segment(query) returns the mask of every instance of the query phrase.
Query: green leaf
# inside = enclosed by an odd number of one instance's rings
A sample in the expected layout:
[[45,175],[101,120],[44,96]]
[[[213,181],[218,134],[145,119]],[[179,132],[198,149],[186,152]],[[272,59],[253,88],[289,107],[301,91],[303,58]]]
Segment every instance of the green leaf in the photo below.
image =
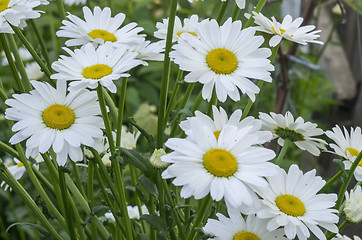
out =
[[153,183],[150,179],[143,175],[141,175],[138,179],[142,184],[147,192],[157,198],[158,196],[158,191],[155,183]]
[[38,224],[26,223],[13,223],[6,229],[6,233],[8,233],[10,229],[16,226],[20,227],[22,228],[27,226],[33,229],[36,229],[45,236],[46,236],[46,239],[51,239],[51,236],[46,229],[46,228]]
[[151,215],[143,214],[140,218],[146,221],[153,226],[154,226],[155,229],[161,232],[167,232],[167,226],[163,219],[158,216],[153,214]]

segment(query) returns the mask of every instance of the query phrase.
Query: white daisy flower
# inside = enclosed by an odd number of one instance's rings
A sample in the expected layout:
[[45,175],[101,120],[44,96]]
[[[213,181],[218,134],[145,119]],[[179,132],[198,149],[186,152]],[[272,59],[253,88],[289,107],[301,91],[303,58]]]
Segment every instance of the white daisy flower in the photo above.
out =
[[334,224],[338,223],[338,216],[334,213],[338,213],[338,210],[332,208],[335,204],[337,198],[337,194],[317,194],[320,189],[325,185],[325,181],[320,176],[315,176],[316,172],[315,169],[304,174],[299,169],[297,165],[293,165],[289,168],[288,175],[281,167],[278,175],[271,177],[267,177],[270,186],[260,190],[259,194],[262,198],[263,207],[257,213],[258,217],[268,219],[267,228],[270,232],[282,226],[288,239],[293,239],[296,237],[300,240],[305,240],[310,237],[310,230],[319,240],[327,240],[319,226],[324,228],[334,233],[338,233],[338,227]]
[[41,70],[40,66],[35,62],[31,62],[33,63],[27,63],[25,66],[25,70],[30,80],[40,80],[44,76],[44,72],[42,71]]
[[351,189],[350,193],[346,192],[345,193],[346,200],[344,205],[343,212],[348,222],[354,224],[358,223],[362,221],[362,195],[361,186],[357,186],[356,190]]
[[[32,55],[30,53],[26,48],[22,47],[21,46],[18,50],[20,57],[23,61],[27,61],[33,59]],[[9,64],[4,51],[2,51],[1,53],[2,61],[1,59],[1,64],[5,66]],[[11,54],[12,58],[15,62],[15,58],[12,52]]]
[[34,19],[40,17],[40,11],[32,9],[36,7],[43,4],[44,5],[48,4],[48,1],[44,0],[2,0],[0,3],[0,33],[15,33],[12,29],[9,24],[22,29],[26,26],[26,19]]
[[[127,206],[127,209],[128,215],[130,219],[134,219],[139,220],[140,218],[140,214],[139,210],[137,206]],[[142,214],[149,214],[149,212],[146,206],[144,205],[142,205],[141,208]]]
[[165,41],[160,41],[152,43],[149,41],[144,40],[137,45],[130,48],[130,50],[138,53],[137,59],[142,60],[143,60],[143,64],[147,66],[149,64],[145,61],[151,60],[149,61],[163,61],[164,59],[164,55],[163,53],[165,49]]
[[[175,151],[162,157],[161,160],[172,164],[161,174],[164,179],[175,178],[172,183],[177,186],[183,186],[180,193],[182,198],[188,198],[192,196],[196,199],[204,198],[209,193],[214,201],[219,201],[224,197],[226,204],[234,208],[238,208],[243,205],[251,206],[258,198],[253,189],[257,186],[262,187],[266,186],[265,176],[271,176],[277,173],[276,166],[268,161],[275,157],[275,153],[271,150],[255,145],[260,143],[258,136],[253,132],[253,128],[250,126],[239,129],[237,127],[230,125],[225,126],[220,133],[217,140],[213,131],[196,119],[191,119],[191,133],[186,139],[174,138],[170,138],[165,144],[165,146]],[[269,141],[272,135],[265,136],[264,142]]]
[[70,21],[66,20],[62,21],[63,25],[57,33],[56,33],[58,37],[72,38],[65,42],[66,46],[74,46],[83,45],[87,43],[92,43],[96,46],[99,44],[103,44],[106,42],[110,42],[116,44],[134,45],[144,40],[144,35],[138,35],[144,28],[138,27],[136,23],[130,23],[122,27],[121,26],[125,19],[125,14],[121,13],[117,14],[115,17],[111,17],[111,10],[108,6],[102,10],[100,7],[96,6],[93,12],[87,7],[83,7],[84,17],[85,21],[76,16],[69,13],[67,17]]
[[75,5],[79,5],[82,4],[82,5],[86,4],[86,0],[64,0],[64,3],[69,6]]
[[284,233],[282,229],[278,229],[271,231],[267,230],[266,226],[267,224],[267,220],[261,219],[254,215],[248,215],[245,221],[240,213],[232,214],[229,219],[220,213],[217,213],[218,220],[212,219],[208,219],[206,225],[202,228],[205,232],[214,236],[214,237],[208,239],[221,240],[242,240],[246,239],[255,240],[284,240]]
[[109,210],[110,211],[106,212],[104,216],[105,216],[105,218],[113,222],[115,222],[115,218],[112,212]]
[[295,121],[293,115],[288,111],[285,116],[271,112],[270,115],[260,112],[259,115],[260,120],[263,122],[262,130],[272,131],[274,138],[278,138],[278,144],[283,146],[285,139],[288,139],[292,142],[299,148],[302,150],[306,150],[317,157],[320,153],[320,149],[325,149],[326,142],[323,140],[315,137],[323,134],[323,129],[317,128],[317,124],[309,122],[304,122],[304,119],[302,117],[298,117]]
[[232,125],[238,128],[252,127],[252,131],[256,134],[261,141],[261,143],[264,143],[266,138],[271,134],[267,131],[259,131],[262,125],[261,121],[257,120],[250,116],[245,118],[241,120],[242,112],[240,109],[238,109],[232,113],[229,119],[225,110],[221,107],[217,108],[214,104],[212,107],[213,113],[213,119],[199,111],[195,111],[195,117],[189,117],[185,120],[180,123],[180,126],[187,136],[193,134],[191,127],[191,122],[195,119],[199,120],[203,126],[208,127],[214,134],[217,140],[219,136],[222,129],[227,125]]
[[99,83],[109,90],[110,92],[115,93],[117,89],[113,81],[121,78],[131,76],[126,72],[134,67],[143,63],[139,60],[135,59],[138,54],[136,52],[128,51],[125,46],[114,47],[111,43],[108,42],[100,46],[96,50],[91,43],[86,44],[80,49],[76,49],[73,51],[67,48],[63,48],[70,56],[61,55],[58,61],[53,62],[52,67],[57,73],[53,74],[50,78],[60,80],[74,80],[69,85],[70,91],[82,89],[87,87],[91,89],[95,89]]
[[[201,23],[199,21],[199,19],[197,15],[193,15],[189,18],[185,18],[182,25],[180,18],[176,16],[175,18],[173,34],[172,38],[172,42],[174,42],[178,41],[183,33],[188,33],[194,36],[198,36],[198,31],[197,29],[200,24],[203,24],[207,23],[210,20],[206,19],[201,21]],[[162,24],[161,22],[156,23],[156,25],[157,31],[153,33],[155,37],[161,39],[166,40],[167,36],[167,32],[169,19],[163,19],[163,20]]]
[[72,92],[66,95],[66,83],[63,81],[57,81],[57,89],[53,88],[49,84],[35,81],[30,81],[35,89],[27,93],[13,95],[14,99],[8,99],[5,103],[10,107],[5,110],[5,118],[17,122],[12,126],[12,131],[16,132],[9,141],[12,145],[20,142],[26,139],[26,156],[34,157],[39,153],[44,153],[52,147],[57,156],[57,161],[60,166],[64,166],[68,157],[73,161],[81,161],[83,157],[81,145],[92,147],[96,147],[95,140],[102,137],[103,119],[97,115],[101,115],[96,92],[87,90]]
[[[332,240],[352,240],[352,239],[345,235],[341,236],[343,235],[337,234],[336,237],[332,238]],[[357,236],[355,236],[354,235],[353,240],[361,240],[361,238]]]
[[[235,1],[237,5],[240,9],[244,9],[245,7],[245,5],[246,1],[244,0],[235,0]],[[192,3],[194,1],[198,1],[196,0],[187,0]],[[221,0],[222,2],[226,2],[228,0]]]
[[273,47],[278,45],[283,38],[300,44],[305,45],[308,43],[313,43],[322,44],[324,43],[315,39],[320,38],[319,32],[320,34],[321,30],[315,30],[315,25],[309,25],[300,27],[304,19],[300,17],[293,21],[290,15],[285,16],[281,24],[273,16],[271,21],[261,13],[253,12],[253,17],[255,20],[255,24],[260,25],[255,28],[260,31],[275,35],[269,40],[269,45]]
[[255,29],[249,28],[241,30],[241,21],[232,22],[230,17],[220,28],[215,19],[210,21],[209,26],[204,25],[200,25],[198,29],[198,38],[188,34],[182,35],[177,44],[173,46],[174,50],[170,54],[174,62],[179,65],[180,69],[191,72],[185,76],[185,82],[199,82],[203,84],[202,95],[204,99],[210,100],[215,85],[216,94],[219,101],[224,102],[228,96],[235,101],[240,101],[239,88],[242,93],[246,93],[253,102],[256,94],[261,90],[251,81],[247,78],[254,78],[269,82],[273,81],[269,71],[273,71],[274,67],[270,63],[268,58],[271,54],[270,49],[264,48],[259,48],[265,40],[260,36],[255,36]]
[[[326,131],[325,134],[336,143],[332,143],[328,145],[334,150],[333,154],[334,153],[342,157],[347,160],[343,161],[343,162],[347,170],[351,168],[352,164],[362,150],[362,135],[360,126],[353,129],[352,127],[349,133],[345,127],[343,127],[343,133],[340,127],[337,125],[330,131]],[[361,161],[354,172],[354,175],[357,181],[362,181],[362,161]]]

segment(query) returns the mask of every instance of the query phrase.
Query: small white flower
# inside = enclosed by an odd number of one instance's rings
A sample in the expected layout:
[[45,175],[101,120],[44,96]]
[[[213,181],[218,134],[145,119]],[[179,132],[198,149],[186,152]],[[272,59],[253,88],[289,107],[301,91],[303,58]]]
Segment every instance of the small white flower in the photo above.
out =
[[356,190],[351,190],[349,194],[346,191],[345,194],[346,199],[343,211],[347,221],[354,224],[358,223],[362,221],[362,195],[361,186],[357,186]]
[[221,240],[241,240],[245,239],[266,240],[284,240],[284,233],[282,229],[278,229],[271,231],[267,230],[267,220],[261,219],[254,215],[248,215],[245,221],[240,213],[233,214],[228,218],[221,214],[217,213],[218,220],[212,219],[208,219],[206,225],[202,228],[205,232],[214,236],[214,237],[208,239]]
[[27,63],[25,66],[25,70],[30,80],[39,80],[44,76],[44,72],[42,72],[40,67],[39,66],[36,62],[31,62],[33,63]]
[[298,117],[295,121],[293,115],[288,111],[285,116],[271,112],[270,115],[260,112],[259,115],[260,120],[263,122],[262,130],[267,130],[273,132],[274,138],[278,138],[278,144],[283,146],[285,139],[289,139],[292,142],[299,148],[302,150],[306,150],[317,157],[320,153],[320,149],[325,149],[326,142],[323,140],[315,137],[323,134],[323,129],[317,128],[317,124],[309,122],[304,122],[304,119],[302,117]]
[[299,169],[297,165],[292,165],[287,174],[281,167],[278,175],[271,177],[266,177],[269,183],[269,187],[261,189],[258,193],[262,198],[262,207],[257,214],[260,218],[268,219],[267,228],[270,232],[282,226],[288,239],[294,239],[305,240],[310,237],[310,230],[319,240],[326,240],[325,235],[319,227],[320,226],[334,233],[338,233],[338,228],[336,224],[339,220],[336,214],[338,210],[332,208],[335,204],[337,198],[337,194],[317,194],[320,189],[325,185],[325,181],[320,176],[315,176],[316,172],[315,169],[304,174]]
[[121,26],[124,21],[126,16],[122,13],[118,13],[115,17],[111,17],[111,10],[108,6],[102,10],[100,7],[96,6],[93,13],[88,7],[83,7],[84,17],[85,21],[76,16],[69,13],[67,17],[70,21],[66,20],[62,21],[63,25],[56,34],[59,37],[71,38],[65,42],[66,46],[74,46],[83,45],[87,43],[91,43],[95,45],[102,44],[109,42],[117,45],[121,44],[130,45],[128,46],[136,45],[140,42],[144,41],[144,35],[138,35],[144,28],[138,27],[136,23],[130,23],[122,27]]
[[[351,128],[350,134],[344,126],[343,129],[343,133],[340,127],[337,125],[330,131],[326,131],[326,135],[336,143],[332,143],[328,145],[334,150],[333,154],[334,153],[346,159],[343,162],[347,170],[351,168],[352,164],[362,150],[362,135],[360,126],[355,128],[356,129]],[[362,161],[361,161],[354,172],[354,175],[357,181],[362,181]]]
[[[176,42],[180,38],[183,33],[187,33],[194,36],[198,36],[198,32],[197,27],[198,29],[199,24],[203,24],[208,22],[207,18],[200,23],[197,15],[193,15],[189,18],[185,18],[182,25],[180,18],[176,16],[175,19],[173,34],[172,38],[172,42]],[[155,37],[161,39],[166,40],[169,19],[163,19],[162,23],[158,22],[156,25],[157,31],[153,33]]]
[[125,46],[114,47],[111,43],[108,42],[95,49],[91,43],[86,44],[80,49],[76,49],[73,51],[67,48],[63,48],[71,57],[61,55],[59,60],[53,63],[52,67],[57,73],[53,74],[50,78],[59,80],[72,81],[69,85],[69,91],[76,91],[87,87],[91,89],[95,89],[100,84],[107,88],[110,92],[115,93],[117,89],[113,81],[117,80],[122,77],[128,77],[131,75],[126,72],[142,63],[140,60],[135,59],[138,54],[136,52],[128,51]]
[[[134,219],[138,220],[140,219],[140,215],[141,215],[137,206],[127,206],[127,209],[128,215],[130,219]],[[141,208],[142,214],[149,214],[147,207],[144,205],[142,205]]]
[[260,31],[275,35],[269,40],[269,45],[273,47],[279,44],[282,39],[283,38],[300,44],[305,45],[309,42],[312,43],[322,44],[324,43],[315,39],[320,38],[318,33],[322,31],[320,30],[311,31],[316,27],[313,25],[309,25],[300,27],[304,19],[300,17],[293,21],[290,15],[285,16],[281,24],[273,16],[271,21],[261,13],[253,12],[253,17],[255,20],[255,24],[260,25],[255,28]]
[[17,122],[12,126],[12,131],[16,132],[9,141],[12,145],[20,142],[26,140],[26,156],[35,157],[39,152],[44,153],[52,147],[57,156],[57,161],[60,166],[65,165],[68,157],[73,161],[81,161],[83,157],[81,145],[92,147],[96,147],[96,141],[103,136],[101,128],[104,128],[103,120],[99,115],[101,114],[96,92],[86,90],[74,92],[67,94],[65,81],[57,81],[57,88],[55,89],[47,83],[32,81],[30,83],[36,88],[29,93],[19,94],[14,94],[13,99],[9,99],[4,102],[10,107],[6,109],[5,118]]
[[189,83],[196,82],[203,84],[202,93],[203,98],[210,101],[214,87],[215,88],[218,101],[225,102],[228,96],[234,101],[239,101],[240,97],[239,90],[246,95],[254,102],[255,96],[261,90],[248,78],[253,78],[269,82],[273,81],[269,71],[273,71],[274,67],[270,63],[268,58],[271,54],[270,49],[264,48],[260,48],[265,39],[261,36],[255,36],[255,29],[249,28],[241,30],[241,21],[232,22],[230,17],[221,27],[214,19],[210,21],[208,25],[204,24],[200,24],[198,28],[198,37],[187,34],[182,35],[177,44],[173,46],[173,50],[170,55],[174,62],[179,65],[181,70],[190,72],[185,77],[185,81]]
[[161,52],[164,52],[165,45],[165,41],[160,41],[152,43],[149,41],[144,40],[135,46],[131,46],[130,50],[138,53],[137,59],[142,60],[144,65],[148,65],[149,64],[145,61],[163,61],[164,59],[164,54]]
[[[343,235],[337,234],[336,237],[335,237],[331,240],[352,240],[352,239],[345,235],[341,236]],[[354,236],[353,240],[361,240],[361,238],[357,236]]]
[[[192,119],[190,124],[192,133],[186,139],[174,138],[170,138],[165,144],[165,146],[175,151],[162,157],[161,160],[172,164],[161,174],[164,179],[175,178],[172,183],[177,186],[182,186],[181,193],[181,198],[188,198],[192,196],[196,199],[203,198],[210,193],[212,199],[219,201],[223,198],[228,206],[238,208],[243,205],[251,206],[258,198],[253,189],[256,187],[266,187],[266,182],[263,177],[267,176],[271,176],[277,173],[276,166],[268,161],[274,158],[275,154],[272,150],[264,148],[258,145],[262,142],[255,133],[256,131],[250,126],[239,129],[237,127],[230,125],[225,126],[221,131],[217,140],[213,131],[196,119]],[[269,141],[272,137],[270,133],[265,138],[263,142]]]
[[44,0],[2,0],[0,3],[0,33],[15,33],[12,29],[9,24],[22,29],[26,26],[26,19],[34,19],[40,17],[40,12],[42,11],[32,9],[42,5],[48,4],[48,1]]
[[168,163],[161,161],[161,157],[167,154],[164,149],[160,148],[162,149],[155,149],[151,157],[150,158],[150,164],[154,167],[158,169],[162,169],[167,167],[168,165],[169,167],[169,163]]
[[[18,50],[20,57],[23,61],[27,61],[33,59],[32,55],[29,52],[26,48],[22,47],[21,46]],[[7,59],[4,51],[2,51],[1,53],[2,61],[1,59],[1,64],[5,66],[8,65],[8,61]],[[15,58],[12,52],[11,54],[12,58],[15,62]]]
[[107,212],[103,215],[109,220],[113,222],[115,222],[115,218],[112,212],[110,211]]

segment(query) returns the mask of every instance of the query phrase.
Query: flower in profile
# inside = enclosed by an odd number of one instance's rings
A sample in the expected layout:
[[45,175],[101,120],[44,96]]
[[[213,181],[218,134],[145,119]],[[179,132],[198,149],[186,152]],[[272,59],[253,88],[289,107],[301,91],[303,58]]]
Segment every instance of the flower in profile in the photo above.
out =
[[199,25],[197,38],[189,34],[182,35],[177,44],[173,46],[173,50],[170,55],[174,62],[179,65],[181,70],[191,72],[185,76],[185,82],[199,82],[203,84],[202,93],[203,98],[210,101],[214,87],[216,91],[217,99],[222,102],[226,100],[228,96],[234,101],[240,101],[239,89],[253,101],[255,100],[255,94],[259,93],[260,89],[248,78],[253,78],[269,82],[273,81],[269,71],[273,71],[274,67],[270,63],[268,58],[271,54],[270,49],[260,47],[264,41],[263,36],[255,36],[255,29],[249,28],[241,30],[241,21],[232,22],[231,17],[221,26],[219,26],[215,19],[211,20],[208,25],[204,24]]
[[69,81],[67,80],[74,80],[69,84],[69,88],[71,91],[75,90],[79,90],[87,87],[91,89],[95,89],[100,84],[107,88],[110,92],[115,93],[117,89],[113,81],[123,77],[127,77],[131,75],[125,72],[142,63],[140,60],[135,59],[138,54],[136,52],[128,51],[125,46],[114,47],[111,43],[106,43],[100,46],[96,50],[90,42],[80,49],[76,49],[73,51],[67,48],[63,48],[70,56],[61,55],[58,61],[53,62],[52,67],[57,72],[50,77],[53,79]]
[[357,186],[356,190],[351,189],[350,193],[346,192],[345,193],[346,200],[345,203],[343,210],[344,215],[349,223],[355,224],[361,222],[362,220],[362,195],[361,186]]
[[[182,25],[180,18],[176,16],[175,19],[173,34],[172,38],[172,42],[174,42],[178,41],[183,33],[187,33],[194,36],[198,36],[198,31],[197,29],[199,24],[201,24],[207,23],[210,20],[206,19],[201,21],[201,23],[199,21],[199,19],[197,15],[193,15],[189,18],[185,18]],[[164,40],[166,40],[169,19],[163,19],[163,23],[159,22],[156,25],[157,31],[153,33],[155,37]]]
[[[334,240],[352,240],[352,239],[345,235],[341,236],[343,235],[338,234],[333,238],[331,239]],[[354,235],[353,240],[361,240],[361,238],[357,236],[355,236]]]
[[285,116],[271,112],[270,115],[260,112],[259,115],[260,120],[263,122],[262,130],[267,130],[273,132],[274,138],[278,138],[278,144],[282,146],[284,145],[284,141],[287,139],[294,143],[296,146],[302,150],[306,150],[317,157],[320,153],[320,149],[325,149],[326,142],[323,140],[315,137],[323,134],[323,129],[317,128],[317,124],[309,122],[305,122],[303,118],[299,117],[294,121],[293,115],[288,111]]
[[30,62],[32,63],[27,63],[25,66],[25,70],[30,80],[40,80],[44,75],[44,73],[36,62]]
[[33,9],[41,5],[45,5],[49,2],[45,0],[2,0],[0,3],[0,33],[14,33],[10,25],[23,29],[26,25],[26,19],[34,19],[40,17],[40,11]]
[[170,165],[169,164],[165,162],[161,161],[161,157],[167,154],[164,149],[160,148],[161,149],[155,149],[151,157],[150,158],[150,163],[154,168],[159,169],[163,169]]
[[165,41],[160,41],[152,43],[149,41],[144,40],[135,46],[131,46],[130,50],[138,53],[138,55],[136,58],[143,61],[143,64],[147,66],[149,64],[145,61],[163,61],[165,55],[161,52],[164,52],[165,45]]
[[127,209],[128,215],[130,219],[134,219],[139,220],[141,215],[144,214],[149,214],[148,208],[144,205],[141,206],[141,212],[142,212],[141,214],[137,206],[127,206]]
[[66,17],[70,20],[62,20],[63,25],[56,34],[59,37],[71,38],[65,42],[66,46],[76,46],[83,45],[90,42],[96,46],[108,42],[115,44],[133,45],[144,40],[144,35],[138,35],[144,28],[138,27],[136,23],[130,23],[122,27],[121,28],[126,16],[122,13],[118,13],[115,17],[111,17],[111,8],[105,7],[102,11],[100,7],[96,6],[93,12],[87,7],[83,7],[84,17],[85,21],[74,15],[70,14]]
[[[182,186],[181,193],[181,197],[188,198],[192,196],[196,199],[201,199],[210,193],[212,199],[219,201],[224,197],[226,204],[234,208],[238,208],[243,205],[251,206],[258,198],[253,189],[256,187],[266,187],[267,183],[263,177],[267,176],[271,176],[277,173],[276,166],[268,161],[275,157],[275,153],[271,150],[262,147],[258,145],[261,141],[250,126],[238,129],[237,127],[230,125],[225,126],[221,131],[217,140],[213,131],[196,119],[191,119],[190,128],[193,133],[189,135],[186,139],[174,138],[170,138],[164,145],[174,151],[162,157],[161,160],[171,164],[162,174],[163,179],[175,178],[172,183],[177,186]],[[269,141],[272,137],[270,133],[264,137],[264,142]]]
[[[333,154],[334,153],[346,159],[343,162],[347,170],[351,168],[352,164],[356,159],[359,154],[362,150],[362,135],[360,126],[355,128],[356,129],[351,128],[350,132],[343,126],[343,133],[341,128],[337,124],[332,130],[325,133],[328,137],[335,142],[328,145],[334,150]],[[362,161],[360,161],[357,167],[354,172],[354,176],[357,181],[362,181]]]
[[267,220],[261,219],[254,215],[248,215],[245,221],[241,213],[232,214],[229,219],[220,213],[215,214],[219,220],[213,219],[208,219],[206,225],[202,228],[205,232],[214,236],[214,237],[209,239],[220,240],[244,240],[248,239],[253,240],[268,240],[272,239],[279,240],[284,240],[284,233],[282,229],[278,229],[271,231],[267,230],[266,226],[267,224]]
[[320,34],[321,30],[316,30],[314,25],[301,26],[302,22],[303,22],[303,18],[299,17],[293,21],[290,15],[285,16],[281,24],[273,16],[271,21],[261,13],[253,12],[253,17],[255,20],[255,24],[259,25],[255,28],[260,31],[275,35],[269,40],[269,45],[273,47],[279,44],[282,39],[283,38],[300,44],[305,45],[310,42],[311,43],[323,44],[324,43],[315,39],[320,38],[319,32]]
[[337,198],[337,194],[317,194],[320,189],[325,185],[325,181],[320,176],[315,176],[316,170],[312,170],[304,174],[299,169],[297,165],[292,165],[287,174],[281,167],[277,176],[267,177],[270,186],[262,189],[258,192],[262,199],[262,206],[257,215],[261,218],[268,219],[267,228],[270,232],[282,226],[288,239],[293,239],[296,237],[300,240],[305,240],[310,237],[310,230],[319,240],[326,240],[326,237],[318,225],[334,233],[338,233],[338,227],[334,224],[338,223],[338,216],[334,213],[338,213],[338,210],[332,208],[335,204]]
[[51,147],[56,154],[56,160],[60,166],[64,166],[68,157],[73,161],[81,161],[83,157],[81,145],[95,147],[96,140],[102,137],[103,120],[100,116],[100,110],[96,92],[85,90],[70,93],[66,95],[66,85],[65,81],[57,81],[57,87],[56,89],[46,83],[31,81],[31,83],[35,89],[29,93],[19,94],[14,94],[13,99],[9,99],[4,102],[10,107],[5,110],[5,118],[17,122],[12,126],[12,131],[16,132],[9,141],[12,145],[26,140],[26,157],[34,157],[39,153],[46,153]]

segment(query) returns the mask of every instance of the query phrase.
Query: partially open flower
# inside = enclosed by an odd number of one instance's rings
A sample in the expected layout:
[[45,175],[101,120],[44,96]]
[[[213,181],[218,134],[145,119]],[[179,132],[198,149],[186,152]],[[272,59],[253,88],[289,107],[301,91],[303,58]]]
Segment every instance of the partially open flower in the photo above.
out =
[[346,200],[344,205],[343,212],[348,222],[354,224],[358,223],[362,221],[362,195],[361,186],[357,186],[356,190],[351,190],[349,194],[346,191],[345,194]]

